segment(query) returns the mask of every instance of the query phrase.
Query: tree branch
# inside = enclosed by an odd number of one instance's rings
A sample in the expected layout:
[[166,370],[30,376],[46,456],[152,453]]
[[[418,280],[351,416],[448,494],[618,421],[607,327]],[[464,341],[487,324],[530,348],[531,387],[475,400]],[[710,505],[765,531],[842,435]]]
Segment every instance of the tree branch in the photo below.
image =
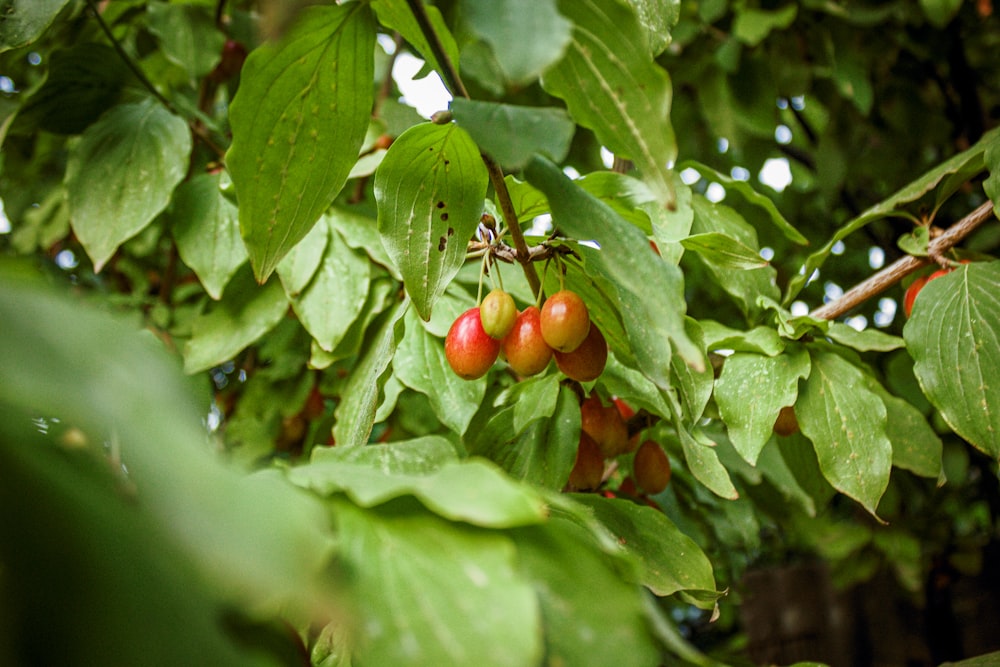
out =
[[959,243],[985,222],[993,217],[993,203],[988,200],[949,228],[928,245],[928,257],[905,256],[844,293],[841,297],[814,310],[809,315],[814,318],[832,320],[846,313],[865,301],[881,293],[914,271],[933,262],[932,257],[939,256]]

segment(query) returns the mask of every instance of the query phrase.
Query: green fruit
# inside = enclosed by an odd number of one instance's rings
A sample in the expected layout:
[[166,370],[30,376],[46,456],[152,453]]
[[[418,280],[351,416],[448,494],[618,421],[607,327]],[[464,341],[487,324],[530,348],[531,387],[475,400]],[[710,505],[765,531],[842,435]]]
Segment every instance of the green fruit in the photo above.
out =
[[517,316],[510,332],[503,340],[501,344],[504,356],[513,371],[520,376],[531,376],[542,372],[548,365],[553,354],[552,350],[545,342],[541,334],[539,315],[539,309],[534,306],[529,306]]
[[517,309],[513,299],[510,294],[500,289],[494,289],[484,298],[480,306],[480,311],[482,326],[486,333],[493,338],[500,340],[507,336],[513,327],[517,316]]
[[492,366],[499,354],[500,342],[487,334],[482,327],[479,307],[473,307],[461,314],[451,326],[445,340],[445,353],[447,361],[455,373],[464,379],[473,380],[483,376]]
[[592,325],[583,343],[570,352],[566,353],[558,351],[553,351],[557,366],[566,376],[579,382],[588,382],[594,380],[601,375],[606,365],[608,353],[607,343],[599,329]]
[[573,351],[585,340],[590,329],[590,319],[588,309],[580,296],[569,290],[560,290],[546,300],[541,310],[540,318],[542,337],[553,350],[564,353]]

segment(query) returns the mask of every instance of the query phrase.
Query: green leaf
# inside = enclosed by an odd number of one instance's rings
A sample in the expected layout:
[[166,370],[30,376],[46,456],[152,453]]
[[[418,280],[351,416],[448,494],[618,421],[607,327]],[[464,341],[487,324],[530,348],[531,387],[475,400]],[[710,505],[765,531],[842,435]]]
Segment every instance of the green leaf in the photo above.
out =
[[408,505],[396,505],[381,511],[364,510],[347,502],[331,503],[341,542],[340,561],[347,573],[345,587],[354,604],[358,643],[354,650],[360,665],[489,665],[519,667],[540,662],[541,656],[540,613],[534,590],[518,571],[515,547],[506,535],[457,525]]
[[214,299],[220,299],[226,285],[236,271],[248,259],[239,231],[237,208],[220,191],[220,174],[201,174],[178,187],[169,209],[172,231],[180,257],[196,274],[207,292]]
[[651,507],[620,499],[610,499],[592,494],[576,494],[572,497],[578,502],[591,508],[596,516],[618,539],[627,553],[635,557],[640,564],[639,583],[647,587],[657,596],[667,596],[682,590],[714,591],[716,587],[712,565],[704,553],[692,539],[680,531],[666,515]]
[[596,548],[594,538],[583,528],[564,517],[554,517],[546,525],[521,529],[511,534],[518,546],[518,566],[523,576],[533,583],[541,609],[546,662],[540,664],[580,667],[638,667],[657,664],[660,656],[647,628],[642,606],[641,588],[624,581],[612,562]]
[[749,46],[756,46],[765,39],[772,31],[788,28],[793,22],[797,14],[797,5],[793,3],[786,5],[780,9],[770,10],[743,7],[737,9],[736,16],[733,23],[732,32],[735,37]]
[[544,488],[559,490],[565,486],[574,463],[579,442],[580,428],[579,400],[570,388],[561,387],[555,412],[551,418],[543,418],[532,421],[522,433],[514,430],[514,408],[510,407],[497,411],[481,429],[470,431],[470,440],[466,443],[471,453],[486,457],[498,464],[513,477]]
[[385,374],[403,332],[402,319],[410,303],[404,299],[391,310],[380,316],[372,326],[361,356],[355,364],[342,393],[342,399],[335,412],[336,419],[333,429],[334,438],[338,446],[348,447],[366,445],[371,433],[382,387],[385,381]]
[[1000,348],[996,335],[1000,328],[1000,306],[996,299],[1000,285],[1000,262],[977,262],[965,265],[926,284],[915,303],[911,316],[903,330],[907,348],[915,362],[914,370],[924,393],[954,431],[973,445],[995,459],[1000,458],[1000,411],[1000,382],[992,382],[1000,367]]
[[780,354],[787,345],[774,328],[762,326],[756,327],[748,331],[742,331],[725,326],[713,320],[699,320],[706,340],[706,346],[708,350],[732,350],[736,352],[752,352],[772,356]]
[[702,443],[696,440],[693,435],[681,426],[675,418],[675,423],[677,427],[677,436],[680,442],[686,463],[693,476],[707,488],[720,497],[729,500],[735,500],[740,496],[733,485],[728,472],[719,460],[718,454],[713,442]]
[[165,57],[184,68],[192,79],[196,79],[209,73],[220,60],[225,36],[216,26],[211,12],[206,8],[193,5],[182,5],[163,3],[150,3],[147,10],[149,17],[149,29],[159,40]]
[[28,133],[36,128],[60,134],[77,134],[82,132],[102,114],[118,102],[129,71],[113,48],[101,43],[84,42],[52,52],[49,64],[49,72],[44,84],[28,98],[11,127],[11,134]]
[[708,232],[699,234],[693,234],[680,241],[684,248],[698,253],[707,262],[711,263],[720,270],[747,270],[769,266],[769,261],[763,259],[758,252],[741,243],[737,240],[721,232]]
[[536,78],[549,66],[561,57],[570,41],[572,24],[557,11],[555,0],[499,0],[492,2],[480,2],[464,0],[460,3],[463,19],[468,22],[470,31],[490,45],[498,66],[509,86],[519,86],[529,83]]
[[371,264],[366,256],[350,248],[340,233],[333,229],[331,220],[325,215],[315,227],[326,226],[330,236],[318,267],[307,287],[298,295],[290,296],[292,307],[302,323],[323,350],[330,352],[338,346],[357,319],[362,316],[371,283]]
[[567,156],[576,126],[563,109],[546,107],[528,107],[456,98],[450,103],[456,122],[465,129],[481,149],[507,170],[520,170],[535,152],[540,153],[559,163]]
[[672,93],[669,75],[652,60],[645,33],[632,7],[618,2],[601,3],[594,0],[561,0],[558,5],[560,12],[574,23],[571,41],[562,60],[544,72],[542,84],[546,91],[564,100],[571,115],[577,123],[593,130],[601,143],[618,156],[632,160],[664,206],[673,207],[675,198],[668,166],[675,160],[677,152],[675,136],[669,121]]
[[952,19],[956,15],[962,4],[962,0],[920,0],[919,4],[927,17],[928,21],[935,27],[940,29],[945,27]]
[[406,318],[407,335],[399,342],[393,361],[394,374],[406,386],[427,396],[432,408],[442,423],[459,435],[464,433],[483,400],[486,390],[486,378],[470,381],[462,379],[452,370],[444,354],[444,345],[441,339],[433,336],[420,325],[417,314],[411,311]]
[[748,182],[735,179],[699,162],[691,161],[686,161],[677,166],[678,172],[690,168],[698,172],[703,178],[720,183],[729,192],[733,192],[739,195],[749,204],[761,209],[789,241],[808,246],[808,240],[794,227],[785,218],[771,199],[757,192]]
[[[447,71],[437,58],[406,0],[375,0],[371,3],[380,24],[399,33],[409,44],[413,46],[430,67],[440,73]],[[460,63],[459,51],[454,38],[443,19],[440,10],[434,5],[424,4],[434,32],[441,44],[445,54],[452,65],[458,70]]]
[[468,242],[478,226],[483,208],[488,176],[476,145],[464,130],[452,123],[441,125],[427,123],[411,127],[394,141],[376,172],[374,187],[378,210],[378,227],[385,248],[403,277],[404,285],[419,315],[425,320],[430,318],[432,307],[464,262]]
[[288,308],[288,301],[280,285],[276,283],[259,287],[255,282],[247,266],[236,273],[229,283],[220,301],[212,305],[210,309],[196,318],[192,324],[192,336],[184,346],[184,372],[193,373],[203,371],[230,359],[276,326],[284,317]]
[[756,465],[764,479],[774,486],[785,502],[797,506],[810,517],[816,516],[817,504],[815,498],[804,489],[796,477],[795,473],[783,456],[780,448],[775,439],[770,439],[759,453]]
[[680,16],[680,0],[627,0],[637,13],[640,23],[645,31],[650,50],[650,55],[655,57],[664,51],[671,41],[671,31],[678,21]]
[[346,243],[352,248],[364,250],[374,262],[387,269],[396,280],[401,280],[401,276],[396,272],[391,260],[385,250],[378,232],[377,221],[374,217],[370,217],[335,207],[327,212],[334,228],[338,230]]
[[330,227],[326,224],[315,224],[299,244],[293,247],[283,258],[276,268],[278,275],[287,295],[291,298],[299,296],[312,281],[323,260],[331,235]]
[[670,387],[669,364],[663,363],[673,355],[671,342],[685,361],[697,370],[704,367],[703,351],[688,337],[684,327],[685,304],[682,291],[683,276],[676,266],[666,263],[653,252],[636,252],[637,248],[648,248],[648,240],[642,232],[622,219],[611,208],[580,189],[553,164],[543,158],[535,157],[524,171],[529,180],[546,194],[551,205],[556,226],[565,233],[580,240],[595,240],[601,249],[588,260],[588,272],[606,285],[610,293],[616,295],[632,352],[643,372],[661,388]]
[[[683,362],[681,358],[675,355],[671,359],[671,384],[676,390],[683,409],[683,416],[688,424],[697,423],[701,418],[712,395],[714,380],[714,373],[710,364],[699,370],[695,370]],[[686,330],[689,336],[701,349],[705,350],[704,337],[700,326],[697,321],[689,317],[685,321]]]
[[873,351],[886,352],[905,347],[905,342],[902,338],[885,333],[876,329],[869,328],[859,331],[848,325],[841,322],[831,322],[826,336],[840,344],[862,352]]
[[737,352],[727,358],[715,387],[715,399],[733,446],[748,463],[756,465],[759,454],[771,436],[775,422],[782,407],[794,405],[798,394],[799,381],[810,376],[810,357],[803,349],[794,349],[776,356]]
[[517,392],[514,399],[513,422],[513,430],[518,433],[522,432],[528,424],[538,419],[546,419],[554,415],[558,405],[558,400],[561,394],[560,390],[559,375],[550,375],[523,380],[515,385],[514,391]]
[[363,465],[387,475],[422,475],[431,473],[441,469],[445,464],[458,460],[454,446],[445,438],[433,435],[402,441],[397,441],[387,444],[373,444],[363,447],[336,447],[314,448],[311,457],[311,463],[320,463],[335,462],[356,465]]
[[[545,518],[545,506],[540,496],[529,486],[514,482],[493,464],[482,459],[446,462],[435,470],[422,474],[387,473],[366,462],[348,462],[327,457],[293,469],[288,474],[293,483],[325,496],[343,492],[355,503],[363,507],[371,508],[404,496],[413,496],[430,510],[446,519],[464,522],[483,527],[507,528],[538,523]],[[363,450],[369,447],[349,449]]]
[[887,414],[885,406],[878,396],[867,388],[865,377],[859,369],[839,355],[826,349],[814,347],[810,351],[812,369],[796,404],[796,413],[802,433],[812,441],[823,474],[836,489],[858,501],[874,516],[879,501],[888,484],[892,458],[892,445],[886,434]]
[[0,24],[0,53],[29,44],[36,40],[52,22],[69,0],[4,0],[0,5],[0,15],[4,16]]
[[74,231],[94,263],[95,271],[100,271],[120,245],[146,227],[168,205],[173,188],[182,180],[187,170],[191,139],[185,122],[165,109],[155,100],[147,99],[141,102],[116,106],[86,130],[78,143],[71,149],[66,168],[65,182]]
[[1000,133],[993,134],[994,140],[989,143],[984,153],[984,161],[989,173],[983,184],[984,191],[993,203],[994,214],[1000,218]]
[[263,45],[251,52],[243,68],[239,88],[230,110],[233,141],[226,158],[239,200],[241,230],[258,282],[266,281],[284,255],[304,237],[340,191],[356,161],[369,124],[373,98],[375,27],[366,3],[355,3],[339,6],[311,7],[302,12],[297,23],[280,43]]

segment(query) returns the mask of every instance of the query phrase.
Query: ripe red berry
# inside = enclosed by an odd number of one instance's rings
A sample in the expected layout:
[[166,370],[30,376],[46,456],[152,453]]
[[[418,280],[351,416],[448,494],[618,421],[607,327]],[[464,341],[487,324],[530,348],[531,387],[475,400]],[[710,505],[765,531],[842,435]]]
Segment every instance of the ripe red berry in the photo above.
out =
[[581,405],[581,430],[593,438],[605,458],[613,458],[632,450],[632,446],[629,441],[627,425],[614,404],[605,406],[597,394],[593,392]]
[[541,310],[540,318],[542,335],[546,342],[553,350],[561,352],[572,352],[584,341],[590,328],[590,318],[586,305],[579,295],[569,290],[560,290],[546,300]]
[[637,451],[633,461],[633,468],[636,484],[647,493],[654,494],[662,492],[667,486],[671,477],[671,467],[669,459],[659,444],[651,440],[645,440]]
[[484,376],[499,356],[500,342],[490,337],[483,329],[480,317],[480,308],[473,307],[461,314],[451,326],[445,340],[445,353],[447,361],[455,373],[464,379],[473,380]]
[[520,376],[529,376],[537,374],[544,370],[548,365],[553,353],[542,337],[539,316],[539,309],[534,306],[530,306],[517,315],[511,330],[501,343],[503,353],[512,370]]
[[596,326],[591,326],[585,340],[571,352],[566,353],[555,350],[554,355],[557,366],[567,377],[582,382],[588,382],[594,380],[601,375],[606,365],[608,353],[607,343],[603,335]]
[[587,433],[581,432],[577,455],[567,483],[567,490],[574,491],[594,490],[599,486],[603,478],[604,466],[604,460],[600,449],[595,441]]
[[511,295],[500,289],[494,289],[484,298],[480,306],[481,321],[484,329],[488,335],[499,340],[507,336],[513,327],[517,316],[517,308]]

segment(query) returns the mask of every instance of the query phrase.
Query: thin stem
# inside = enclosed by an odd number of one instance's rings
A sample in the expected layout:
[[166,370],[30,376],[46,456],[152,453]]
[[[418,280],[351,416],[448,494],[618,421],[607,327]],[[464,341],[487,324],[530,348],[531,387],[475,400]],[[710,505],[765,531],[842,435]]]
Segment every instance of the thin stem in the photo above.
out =
[[905,256],[846,292],[839,298],[816,309],[809,314],[813,318],[832,320],[848,312],[860,304],[899,282],[904,277],[926,265],[933,263],[933,257],[938,257],[964,239],[985,222],[993,217],[993,202],[987,201],[954,224],[929,244],[927,257]]
[[[530,252],[526,243],[500,166],[488,156],[483,153],[482,158],[487,168],[490,180],[496,194],[506,225],[510,231],[517,252],[518,260],[522,267],[529,284],[536,294],[540,292],[541,283],[535,270],[531,263]],[[408,5],[430,47],[432,54],[441,67],[445,85],[456,95],[469,99],[470,95],[464,85],[456,68],[445,51],[444,46],[434,29],[422,0],[407,0]]]
[[[184,117],[177,109],[154,85],[117,39],[95,5],[93,0],[86,0],[88,7],[115,50],[126,66],[130,69],[140,82],[169,112],[180,117]],[[199,123],[190,119],[186,119],[190,130],[211,150],[222,160],[225,156],[225,151],[214,142],[205,129],[201,127]]]

